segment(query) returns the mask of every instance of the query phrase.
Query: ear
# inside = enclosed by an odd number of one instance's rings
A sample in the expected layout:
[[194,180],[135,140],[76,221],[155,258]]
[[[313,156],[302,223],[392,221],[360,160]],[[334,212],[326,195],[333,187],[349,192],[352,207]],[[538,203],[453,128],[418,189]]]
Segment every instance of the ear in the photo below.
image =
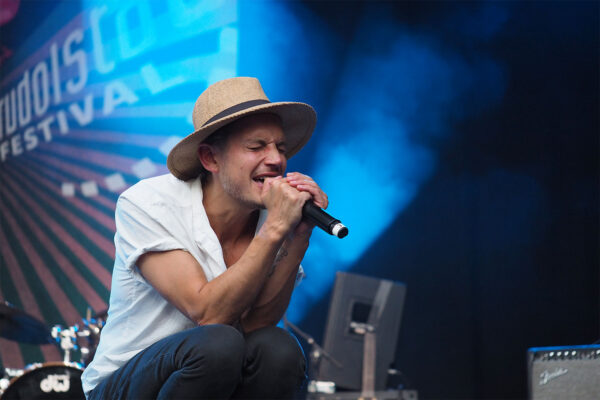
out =
[[210,172],[218,172],[218,164],[215,155],[215,149],[211,146],[202,142],[197,149],[197,156],[199,160],[202,164],[205,169]]

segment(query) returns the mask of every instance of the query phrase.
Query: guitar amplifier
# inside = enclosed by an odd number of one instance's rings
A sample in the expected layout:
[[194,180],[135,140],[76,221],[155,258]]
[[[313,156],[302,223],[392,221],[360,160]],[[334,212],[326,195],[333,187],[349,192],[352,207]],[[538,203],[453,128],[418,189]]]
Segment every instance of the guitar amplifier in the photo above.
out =
[[595,400],[600,399],[600,345],[584,345],[580,346],[548,347],[528,348],[529,400],[561,400],[565,399],[580,400]]

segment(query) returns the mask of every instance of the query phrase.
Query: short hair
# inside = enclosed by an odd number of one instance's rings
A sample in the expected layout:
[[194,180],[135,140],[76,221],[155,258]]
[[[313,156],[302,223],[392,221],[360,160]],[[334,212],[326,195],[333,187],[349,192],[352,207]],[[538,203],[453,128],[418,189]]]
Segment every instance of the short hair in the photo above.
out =
[[[231,131],[231,123],[218,129],[207,137],[201,144],[205,144],[216,148],[220,151],[224,149],[229,135]],[[199,176],[202,183],[205,183],[209,175],[210,177],[210,172],[204,168],[201,162]]]

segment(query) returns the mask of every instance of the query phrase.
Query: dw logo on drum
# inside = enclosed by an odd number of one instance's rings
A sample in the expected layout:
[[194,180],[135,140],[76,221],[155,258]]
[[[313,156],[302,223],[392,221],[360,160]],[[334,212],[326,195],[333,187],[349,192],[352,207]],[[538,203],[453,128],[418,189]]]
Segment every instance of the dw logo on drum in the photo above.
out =
[[70,388],[70,378],[68,374],[52,374],[43,379],[40,383],[40,388],[43,392],[48,393],[52,391],[59,392],[67,392]]

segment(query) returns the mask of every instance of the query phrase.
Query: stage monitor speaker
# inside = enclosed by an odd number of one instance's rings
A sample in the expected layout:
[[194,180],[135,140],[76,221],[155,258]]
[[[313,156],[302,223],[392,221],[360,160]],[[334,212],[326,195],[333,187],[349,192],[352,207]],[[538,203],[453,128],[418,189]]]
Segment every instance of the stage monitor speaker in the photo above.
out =
[[529,348],[528,355],[529,395],[530,400],[595,400],[600,399],[600,345],[583,345],[581,346],[547,347]]
[[360,334],[355,326],[375,325],[376,342],[375,361],[375,390],[385,390],[389,366],[394,360],[406,290],[406,286],[400,283],[338,271],[329,310],[323,348],[340,364],[336,365],[325,356],[320,360],[317,377],[321,381],[334,381],[338,389],[361,390],[363,367],[363,340],[365,336]]

